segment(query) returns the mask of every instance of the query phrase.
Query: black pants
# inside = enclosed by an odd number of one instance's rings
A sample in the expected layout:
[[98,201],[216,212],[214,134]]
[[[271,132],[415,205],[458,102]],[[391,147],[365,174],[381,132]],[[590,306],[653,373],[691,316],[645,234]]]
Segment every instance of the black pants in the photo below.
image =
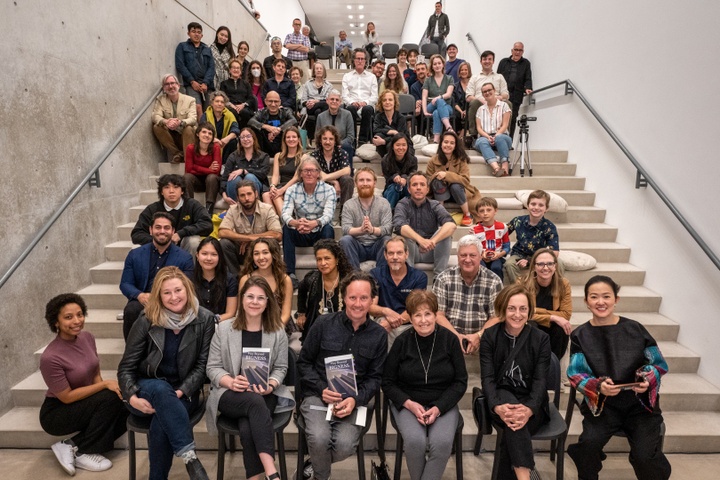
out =
[[137,300],[135,299],[129,301],[126,305],[123,311],[123,331],[124,339],[127,340],[131,329],[133,325],[137,319],[144,310],[144,306]]
[[660,449],[660,434],[663,418],[659,412],[650,413],[639,403],[632,392],[621,392],[627,399],[623,402],[614,402],[613,406],[606,403],[601,414],[595,418],[584,402],[580,408],[583,415],[583,429],[577,444],[569,445],[567,452],[577,466],[579,480],[597,480],[604,457],[603,448],[615,432],[622,431],[626,433],[630,447],[629,460],[638,479],[666,480],[670,477],[671,467],[667,459]]
[[220,243],[225,257],[229,272],[233,275],[237,275],[244,262],[244,255],[240,254],[239,244],[234,241],[227,239],[220,239]]
[[513,137],[516,125],[520,106],[521,106],[523,101],[523,97],[522,96],[518,97],[514,97],[511,99],[512,105],[512,111],[510,123],[509,128],[509,133],[510,137],[514,139]]
[[538,328],[548,334],[550,338],[551,351],[554,353],[559,360],[566,354],[569,337],[561,326],[551,321],[549,327],[545,327],[537,324]]
[[276,153],[280,153],[280,149],[282,148],[282,132],[278,134],[272,142],[270,140],[268,137],[268,132],[265,130],[259,129],[261,130],[255,130],[255,134],[257,135],[260,146],[260,150],[268,154],[270,158],[274,157]]
[[[511,430],[496,414],[492,413],[494,427],[503,429],[503,436],[500,448],[498,479],[503,480],[515,479],[514,467],[524,467],[530,469],[535,468],[531,436],[548,420],[544,409],[532,416],[523,428],[516,431]],[[513,393],[503,389],[498,389],[498,395],[503,403],[517,404],[524,402],[517,398]]]
[[115,392],[105,389],[84,399],[69,404],[65,404],[56,398],[46,397],[40,411],[40,422],[44,431],[51,435],[62,436],[77,432],[71,439],[78,449],[78,455],[83,454],[104,453],[113,449],[114,440],[121,436],[126,430],[126,421],[128,414],[123,402]]
[[247,127],[249,120],[253,117],[256,112],[251,111],[249,108],[246,107],[239,111],[239,112],[232,108],[228,108],[233,114],[236,118],[240,130]]
[[264,453],[274,456],[274,431],[272,425],[272,414],[277,404],[277,398],[274,394],[270,394],[262,396],[252,392],[236,392],[228,390],[221,397],[217,408],[223,415],[237,420],[243,449],[243,457],[247,479],[264,472],[264,468],[259,458],[259,453]]
[[358,138],[358,145],[366,143],[371,139],[373,121],[375,112],[373,107],[369,105],[362,107],[360,117],[357,108],[351,105],[346,105],[344,108],[352,114],[354,122],[358,122],[358,118],[360,118],[360,128]]
[[307,112],[308,118],[306,124],[306,130],[307,130],[309,139],[315,140],[314,139],[316,131],[316,119],[319,114],[328,109],[327,101],[323,100],[318,102],[311,108],[307,108]]

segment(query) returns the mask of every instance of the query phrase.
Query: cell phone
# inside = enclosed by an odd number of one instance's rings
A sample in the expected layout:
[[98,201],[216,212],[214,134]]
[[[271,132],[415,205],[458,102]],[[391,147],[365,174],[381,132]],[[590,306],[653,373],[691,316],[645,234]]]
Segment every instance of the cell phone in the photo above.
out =
[[464,351],[467,351],[469,345],[469,341],[465,338],[463,338],[462,341],[462,347]]
[[620,384],[616,384],[615,387],[619,387],[621,391],[631,390],[634,387],[640,386],[643,382],[633,382],[635,383]]

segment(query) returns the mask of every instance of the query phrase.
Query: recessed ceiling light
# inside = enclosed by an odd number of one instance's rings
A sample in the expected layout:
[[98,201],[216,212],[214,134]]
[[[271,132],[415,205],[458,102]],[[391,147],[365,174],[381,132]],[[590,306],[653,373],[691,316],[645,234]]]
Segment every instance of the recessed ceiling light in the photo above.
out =
[[361,28],[362,28],[366,25],[364,23],[360,23],[359,26]]
[[357,33],[355,31],[351,31],[351,35],[355,35]]
[[364,9],[364,6],[362,5],[358,5],[358,9],[360,10]]
[[359,20],[360,19],[364,19],[364,15],[358,15]]
[[351,5],[347,5],[347,9],[352,9],[352,6]]
[[350,19],[353,19],[355,17],[352,15],[348,15],[349,20]]

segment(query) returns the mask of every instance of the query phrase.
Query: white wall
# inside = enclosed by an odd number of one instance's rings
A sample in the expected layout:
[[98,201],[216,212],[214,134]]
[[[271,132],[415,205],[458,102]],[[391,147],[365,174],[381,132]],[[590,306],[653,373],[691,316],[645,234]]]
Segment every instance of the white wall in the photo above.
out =
[[[254,0],[255,7],[261,14],[260,22],[265,26],[270,36],[279,36],[284,43],[285,36],[293,31],[292,22],[294,18],[300,18],[305,25],[305,14],[298,0]],[[261,56],[261,60],[270,53],[269,42],[268,43],[266,52]],[[283,48],[283,54],[286,55],[287,51]]]
[[[718,2],[682,2],[663,0],[585,2],[550,0],[543,2],[507,1],[501,5],[505,14],[483,23],[480,16],[467,14],[491,4],[472,0],[450,0],[445,7],[451,22],[450,40],[460,45],[460,56],[470,60],[476,69],[480,62],[463,35],[470,31],[480,50],[495,50],[497,60],[508,55],[513,41],[525,42],[525,54],[532,62],[535,88],[570,78],[715,252],[720,255],[720,217],[715,211],[715,198],[720,177],[715,140],[720,130],[720,94],[715,86],[720,75],[720,43],[715,23],[720,14]],[[530,144],[533,149],[569,149],[571,162],[578,163],[578,175],[587,177],[587,189],[597,192],[596,205],[608,209],[606,222],[619,227],[618,242],[632,246],[631,262],[648,271],[645,285],[663,295],[661,312],[681,324],[679,341],[702,356],[700,374],[720,386],[720,349],[716,348],[720,333],[720,273],[679,225],[652,190],[634,190],[634,169],[576,98],[563,98],[561,89],[537,95],[538,105],[528,111],[539,118],[531,127]],[[414,0],[403,33],[404,41],[413,41],[424,28],[431,8],[427,1]]]

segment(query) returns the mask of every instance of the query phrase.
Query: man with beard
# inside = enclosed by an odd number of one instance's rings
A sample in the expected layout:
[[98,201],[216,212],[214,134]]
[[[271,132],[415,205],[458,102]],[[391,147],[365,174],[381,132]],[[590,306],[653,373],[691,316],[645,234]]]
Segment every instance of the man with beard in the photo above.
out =
[[383,247],[392,232],[392,212],[389,202],[381,196],[375,195],[375,189],[377,178],[375,172],[367,166],[356,170],[355,183],[358,193],[357,197],[353,197],[345,203],[342,212],[341,224],[343,235],[339,242],[354,269],[360,269],[360,263],[369,260],[373,260],[380,264],[384,262]]
[[406,240],[401,236],[393,236],[385,243],[384,254],[385,263],[374,268],[370,273],[375,279],[378,285],[378,293],[377,302],[371,306],[370,313],[388,333],[388,347],[390,348],[395,338],[410,327],[410,317],[406,310],[406,299],[410,292],[417,289],[423,290],[427,288],[428,278],[424,272],[407,264],[408,250]]
[[218,234],[230,274],[237,275],[240,265],[244,260],[246,249],[249,243],[259,238],[273,238],[279,242],[282,237],[282,231],[279,219],[273,207],[258,200],[258,192],[255,183],[250,180],[243,180],[237,183],[237,194],[238,202],[229,208],[219,227]]
[[149,231],[152,241],[130,251],[126,257],[120,284],[120,290],[127,297],[128,301],[123,312],[123,333],[126,340],[132,326],[144,309],[148,301],[155,276],[160,269],[166,266],[177,266],[191,279],[193,272],[193,259],[191,255],[176,245],[171,239],[176,234],[173,224],[174,219],[169,213],[161,211],[154,213]]
[[179,83],[176,77],[170,73],[162,76],[161,82],[163,93],[156,98],[152,112],[153,133],[157,139],[166,150],[170,162],[176,164],[182,162],[187,145],[194,143],[194,134],[197,123],[197,112],[195,99],[188,95],[180,94],[179,89]]
[[502,282],[499,277],[481,264],[483,250],[481,240],[473,235],[466,235],[458,241],[457,254],[458,264],[444,271],[435,277],[433,288],[438,300],[437,323],[448,329],[457,335],[464,353],[470,354],[478,350],[481,337],[485,329],[493,325],[499,321],[494,310],[495,299],[502,288]]

